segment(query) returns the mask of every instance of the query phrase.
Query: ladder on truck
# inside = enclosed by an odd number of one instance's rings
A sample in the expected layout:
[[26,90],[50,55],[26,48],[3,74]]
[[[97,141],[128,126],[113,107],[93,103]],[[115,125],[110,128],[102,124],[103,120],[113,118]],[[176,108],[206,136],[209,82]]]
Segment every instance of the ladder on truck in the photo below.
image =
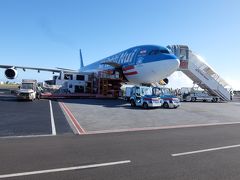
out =
[[172,50],[172,51],[179,59],[180,60],[180,64],[179,71],[181,71],[186,75],[196,84],[203,89],[207,91],[210,95],[219,97],[222,101],[227,101],[231,100],[231,98],[230,85],[215,72],[206,62],[202,57],[194,53],[185,45],[172,45],[167,47]]

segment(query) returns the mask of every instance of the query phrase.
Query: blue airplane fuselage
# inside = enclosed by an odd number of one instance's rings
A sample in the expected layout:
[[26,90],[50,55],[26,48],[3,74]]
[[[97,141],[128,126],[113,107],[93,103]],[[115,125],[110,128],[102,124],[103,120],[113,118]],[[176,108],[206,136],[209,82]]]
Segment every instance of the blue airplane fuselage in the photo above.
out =
[[80,71],[84,72],[94,72],[106,70],[113,70],[117,68],[121,68],[127,80],[131,83],[145,83],[158,82],[163,79],[167,77],[177,70],[179,66],[179,61],[176,56],[171,53],[169,49],[161,46],[151,45],[141,45],[143,46],[138,46],[130,48],[108,57],[86,66],[81,68]]

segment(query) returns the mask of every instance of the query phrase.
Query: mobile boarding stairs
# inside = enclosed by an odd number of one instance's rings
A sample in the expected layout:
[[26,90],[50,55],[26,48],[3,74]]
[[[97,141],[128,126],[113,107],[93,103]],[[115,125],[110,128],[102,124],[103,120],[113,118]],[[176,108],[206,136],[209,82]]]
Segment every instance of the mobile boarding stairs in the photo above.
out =
[[174,54],[179,58],[180,62],[179,72],[180,71],[181,71],[186,75],[196,84],[200,87],[205,90],[212,96],[216,96],[220,98],[220,100],[225,101],[230,101],[231,99],[231,89],[230,85],[215,72],[206,62],[202,57],[194,53],[190,50],[189,50],[188,46],[182,45],[172,45],[167,48],[171,49]]

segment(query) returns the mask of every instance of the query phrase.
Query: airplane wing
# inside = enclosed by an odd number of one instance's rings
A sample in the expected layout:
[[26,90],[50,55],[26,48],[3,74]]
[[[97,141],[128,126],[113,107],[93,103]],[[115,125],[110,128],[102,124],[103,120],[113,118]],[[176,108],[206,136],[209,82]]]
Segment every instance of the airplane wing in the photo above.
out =
[[30,70],[35,70],[39,72],[41,71],[52,72],[53,74],[56,73],[74,73],[78,72],[77,70],[73,70],[60,68],[42,68],[30,67],[22,66],[6,65],[0,65],[0,69],[1,68],[7,69],[5,70],[5,74],[6,78],[10,79],[14,79],[16,78],[18,73],[18,69],[22,69],[23,71]]
[[57,72],[55,73],[68,72],[77,72],[79,71],[69,69],[59,68],[43,68],[29,67],[23,66],[7,65],[0,65],[0,68],[4,68],[7,69],[11,68],[16,70],[18,69],[22,69],[24,71],[28,70],[26,69],[31,70],[35,70],[39,72],[42,71],[53,72],[53,73]]

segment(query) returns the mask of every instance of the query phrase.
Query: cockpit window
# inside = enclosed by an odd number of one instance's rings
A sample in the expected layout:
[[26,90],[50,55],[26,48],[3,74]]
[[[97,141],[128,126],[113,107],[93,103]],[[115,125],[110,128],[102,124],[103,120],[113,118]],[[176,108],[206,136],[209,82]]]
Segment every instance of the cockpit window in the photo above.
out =
[[149,55],[155,55],[163,53],[166,54],[170,54],[170,52],[166,49],[158,49],[150,51]]
[[161,53],[170,54],[170,53],[167,49],[164,49],[160,50]]

